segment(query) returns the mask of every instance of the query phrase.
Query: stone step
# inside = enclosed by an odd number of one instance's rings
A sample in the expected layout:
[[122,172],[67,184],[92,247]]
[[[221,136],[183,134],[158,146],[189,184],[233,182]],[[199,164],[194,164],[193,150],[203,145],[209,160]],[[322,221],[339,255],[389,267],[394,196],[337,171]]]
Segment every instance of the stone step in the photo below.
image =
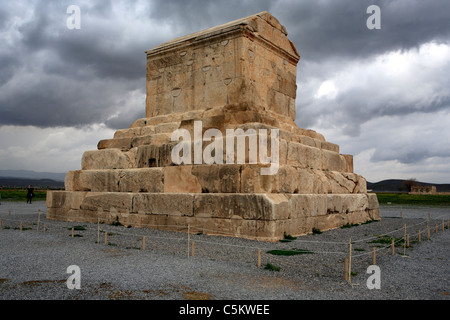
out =
[[180,231],[186,231],[189,224],[191,232],[202,232],[206,234],[217,234],[271,241],[281,239],[285,233],[294,236],[304,235],[312,232],[312,227],[323,231],[339,227],[348,223],[360,223],[370,220],[380,220],[378,201],[375,194],[318,195],[314,194],[301,195],[267,194],[195,194],[121,193],[49,191],[47,198],[47,218],[72,221],[82,221],[110,223],[115,220],[125,225]]
[[[114,139],[107,139],[101,140],[98,144],[98,149],[117,148],[125,150],[142,145],[146,145],[154,143],[158,144],[170,142],[172,133],[179,128],[188,129],[192,137],[194,136],[193,127],[193,122],[182,124],[179,122],[173,122],[156,125],[117,130],[114,135]],[[288,141],[296,142],[321,149],[327,150],[339,153],[339,146],[335,144],[305,135],[291,132],[283,129],[279,129],[279,138]],[[226,136],[226,129],[233,129],[231,130],[241,129],[245,131],[251,129],[258,131],[260,129],[265,129],[269,131],[275,127],[260,123],[247,123],[246,124],[230,125],[222,128],[221,134]],[[207,129],[212,128],[216,128],[202,121],[202,136]]]
[[324,136],[311,129],[304,129],[297,126],[293,120],[288,117],[284,117],[280,115],[260,108],[247,103],[241,103],[232,105],[226,105],[205,110],[195,110],[179,113],[174,113],[146,118],[142,118],[135,121],[129,128],[134,129],[151,126],[167,123],[175,123],[180,122],[181,124],[188,123],[198,120],[205,121],[205,128],[207,128],[206,121],[212,125],[216,125],[219,130],[225,124],[234,126],[242,124],[253,123],[259,123],[275,127],[293,133],[293,134],[306,136],[321,141],[325,141]]
[[365,179],[359,175],[352,173],[342,173],[334,171],[326,171],[296,168],[288,165],[280,166],[276,175],[261,175],[261,167],[257,165],[248,165],[226,164],[220,165],[215,164],[211,165],[189,165],[134,169],[114,169],[70,171],[66,174],[65,187],[67,191],[123,192],[185,193],[254,193],[325,194],[363,193],[367,192]]
[[[206,163],[204,156],[204,150],[213,142],[203,139],[202,152],[197,152],[195,147],[195,141],[190,142],[190,156],[185,159],[179,159],[180,163],[172,157],[172,150],[180,143],[177,141],[171,142],[167,133],[161,133],[143,137],[112,139],[117,147],[86,151],[82,157],[82,170],[105,169],[122,169],[160,167],[182,164],[197,164],[195,153],[200,153],[202,164]],[[279,165],[287,164],[294,167],[353,173],[353,157],[349,155],[342,155],[337,152],[306,145],[302,143],[279,139],[278,160]],[[243,148],[244,152],[237,153],[238,139],[234,138],[234,153],[229,160],[234,163],[261,164],[261,155],[257,136],[254,141],[249,143],[247,137]],[[227,137],[221,137],[214,141],[221,144],[223,155],[221,159],[222,163],[227,163]],[[263,155],[270,154],[271,147],[269,135],[266,151]],[[276,163],[275,158],[265,160],[271,163]],[[183,157],[184,153],[179,149],[178,155]],[[118,147],[119,143],[123,143],[122,148]],[[129,149],[133,144],[137,145]],[[219,162],[211,159],[215,163]],[[252,148],[254,153],[251,153]]]

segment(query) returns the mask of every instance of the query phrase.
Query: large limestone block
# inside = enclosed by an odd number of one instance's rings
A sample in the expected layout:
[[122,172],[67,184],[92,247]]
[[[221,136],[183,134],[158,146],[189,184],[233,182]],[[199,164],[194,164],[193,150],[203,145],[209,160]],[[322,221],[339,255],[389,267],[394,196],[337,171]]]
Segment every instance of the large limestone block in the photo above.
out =
[[135,162],[137,168],[160,167],[175,165],[172,158],[172,150],[176,143],[176,142],[159,145],[155,144],[148,145],[144,145],[131,149],[135,151],[136,155]]
[[80,209],[83,200],[86,196],[87,192],[77,192],[55,191],[48,191],[47,193],[46,204],[48,208],[55,208],[62,209],[62,211],[72,209]]
[[123,138],[105,139],[98,142],[97,148],[98,150],[110,148],[116,148],[122,150],[128,150],[132,147],[131,143],[133,139],[127,137]]
[[135,194],[133,204],[131,211],[135,213],[150,215],[149,214],[173,216],[193,216],[194,214],[193,206],[194,200],[194,195],[185,193],[183,194],[170,194],[148,193],[138,193],[140,194]]
[[341,155],[338,153],[327,150],[321,150],[321,165],[320,169],[324,170],[335,171],[343,172],[347,172],[347,165],[346,158]]
[[70,171],[66,174],[65,185],[65,189],[68,191],[82,191],[105,192],[164,192],[164,177],[163,168],[144,168],[142,169],[136,169],[96,170],[88,170]]
[[66,174],[65,183],[65,189],[68,191],[84,191],[107,192],[120,192],[118,181],[119,183],[119,178],[117,170],[80,170],[78,171],[70,171]]
[[108,212],[130,213],[132,207],[134,194],[133,193],[113,192],[87,192],[80,206],[81,210],[95,211],[100,210]]
[[237,216],[243,219],[254,220],[273,220],[275,219],[273,207],[271,201],[266,195],[256,194],[196,194],[194,201],[194,215],[204,217],[219,218],[230,219]]
[[143,135],[137,136],[131,139],[131,146],[134,148],[147,145],[157,146],[161,146],[164,144],[170,144],[171,140],[171,133],[154,133],[156,134]]
[[197,178],[192,173],[192,166],[171,166],[165,168],[164,173],[164,193],[202,193],[202,187]]
[[292,142],[288,142],[287,164],[289,165],[301,168],[322,169],[322,163],[321,159],[322,155],[321,150],[315,147],[312,147],[298,143]]
[[131,149],[126,152],[114,148],[112,149],[93,150],[84,152],[82,159],[82,170],[90,170],[113,169],[121,169],[136,168],[136,149]]
[[164,172],[163,168],[144,168],[140,169],[136,169],[118,170],[118,180],[119,192],[149,192],[153,193],[164,192]]

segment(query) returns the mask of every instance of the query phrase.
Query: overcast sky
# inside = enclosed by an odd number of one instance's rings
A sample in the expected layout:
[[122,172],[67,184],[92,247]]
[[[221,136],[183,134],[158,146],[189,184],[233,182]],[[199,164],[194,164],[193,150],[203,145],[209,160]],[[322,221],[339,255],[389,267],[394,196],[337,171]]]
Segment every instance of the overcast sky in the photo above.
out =
[[[127,128],[137,119],[145,116],[146,50],[177,37],[266,10],[276,17],[287,29],[290,40],[294,42],[301,56],[297,77],[296,122],[300,127],[313,129],[324,135],[326,140],[340,145],[341,153],[353,154],[355,171],[372,182],[390,178],[415,178],[423,182],[450,183],[450,0],[394,0],[390,1],[360,0],[278,0],[231,0],[95,1],[51,1],[1,0],[0,5],[0,169],[21,169],[38,171],[61,172],[80,169],[82,152],[95,149],[98,141],[112,137],[115,130]],[[371,15],[365,11],[373,3],[381,8],[381,29],[367,29],[366,22]],[[81,29],[69,29],[67,7],[77,4],[81,11]]]

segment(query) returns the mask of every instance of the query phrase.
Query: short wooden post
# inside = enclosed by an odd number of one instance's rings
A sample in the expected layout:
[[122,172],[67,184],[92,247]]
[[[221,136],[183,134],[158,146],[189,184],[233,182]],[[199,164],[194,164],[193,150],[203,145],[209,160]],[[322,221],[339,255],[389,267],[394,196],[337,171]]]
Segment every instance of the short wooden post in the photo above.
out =
[[187,255],[189,259],[190,253],[190,226],[188,223],[188,236],[187,251]]
[[22,221],[20,221],[20,231],[22,231],[23,225]]
[[39,231],[40,217],[40,209],[38,209],[38,216],[37,227],[37,231]]
[[346,256],[344,259],[344,270],[345,270],[344,274],[344,278],[347,282],[348,280],[348,259]]
[[427,232],[428,240],[430,240],[430,227],[428,223],[427,224]]
[[146,238],[147,237],[143,236],[142,241],[142,250],[145,250],[146,248]]
[[372,265],[376,265],[376,252],[375,247],[373,247],[372,254]]
[[74,238],[74,227],[72,227],[71,232],[71,237]]
[[395,253],[395,250],[394,239],[392,239],[391,248],[392,255],[396,254]]
[[46,231],[46,225],[44,223],[43,229],[43,233],[47,232]]
[[406,245],[409,249],[410,245],[410,238],[408,233],[407,236],[406,241]]
[[258,249],[258,253],[257,266],[259,269],[261,266],[261,251],[262,250]]
[[107,236],[108,234],[105,230],[105,235],[104,244],[107,244]]
[[443,232],[445,228],[444,225],[444,218],[442,221],[442,230]]
[[348,281],[350,285],[351,283],[351,263],[352,259],[351,261],[352,255],[352,248],[351,237],[349,240],[349,260],[348,277]]
[[435,233],[439,232],[438,231],[438,224],[436,224],[435,227]]
[[418,241],[420,244],[421,240],[421,232],[419,228],[418,233]]
[[195,242],[192,242],[191,247],[191,255],[192,257],[195,256]]
[[97,236],[97,243],[99,243],[100,233],[99,223],[100,219],[98,217],[98,221]]

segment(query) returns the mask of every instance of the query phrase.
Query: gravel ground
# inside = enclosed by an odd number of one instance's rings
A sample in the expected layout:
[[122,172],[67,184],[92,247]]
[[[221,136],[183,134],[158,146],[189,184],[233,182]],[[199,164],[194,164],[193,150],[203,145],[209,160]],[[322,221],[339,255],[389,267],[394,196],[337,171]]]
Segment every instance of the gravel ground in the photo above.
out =
[[[25,203],[3,202],[0,206],[0,217],[3,225],[0,231],[0,300],[108,300],[115,299],[138,300],[146,299],[159,300],[301,300],[305,299],[324,300],[450,300],[450,258],[448,247],[450,240],[450,229],[441,230],[442,218],[446,223],[450,216],[448,208],[431,208],[386,206],[381,209],[382,221],[300,237],[290,242],[271,243],[228,237],[191,234],[190,240],[195,242],[195,256],[187,257],[187,233],[174,232],[79,222],[64,222],[45,219],[45,202]],[[376,264],[380,269],[381,288],[370,290],[367,286],[367,267],[372,264],[372,249],[376,247]],[[66,268],[75,264],[81,269],[81,289],[69,290],[66,281],[70,275]],[[344,258],[348,256],[350,238],[352,242],[352,271],[351,284],[344,280]],[[266,252],[275,249],[309,250],[309,254],[278,256]],[[381,240],[383,235],[395,238],[399,241],[392,256],[390,245],[370,242]],[[404,225],[410,238],[410,247],[405,249],[400,241],[404,234]],[[426,222],[428,212],[431,217],[431,239],[427,241]],[[280,267],[279,271],[263,269],[267,263]],[[75,237],[71,237],[72,226],[83,226],[86,230],[75,230]],[[257,268],[258,250],[261,250],[261,267]],[[146,250],[142,250],[142,236],[146,236]],[[39,232],[37,230],[38,210],[41,210]],[[22,220],[24,231],[17,230]],[[103,243],[108,232],[108,244]],[[422,242],[418,243],[419,228]],[[435,232],[436,223],[440,229]]]

